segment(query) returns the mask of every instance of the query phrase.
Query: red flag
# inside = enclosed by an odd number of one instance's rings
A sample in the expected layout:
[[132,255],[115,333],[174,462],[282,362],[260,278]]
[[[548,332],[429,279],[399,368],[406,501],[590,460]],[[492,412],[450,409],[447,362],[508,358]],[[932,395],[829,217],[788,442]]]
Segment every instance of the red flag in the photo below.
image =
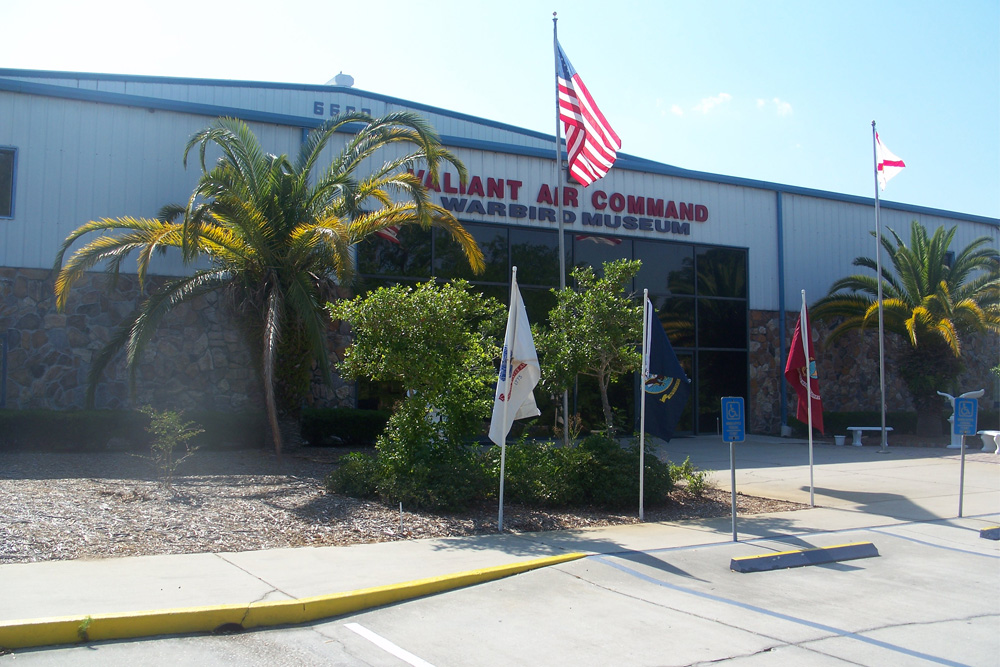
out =
[[794,330],[784,374],[788,382],[792,384],[798,397],[798,403],[796,418],[803,423],[808,423],[807,390],[807,375],[812,403],[812,424],[824,434],[822,407],[815,361],[811,341],[809,341],[810,355],[808,366],[805,361],[802,339],[802,318],[801,314]]
[[622,142],[597,106],[579,75],[572,66],[561,47],[557,42],[557,54],[556,73],[559,104],[559,116],[564,126],[570,173],[576,181],[585,187],[606,175],[615,161]]

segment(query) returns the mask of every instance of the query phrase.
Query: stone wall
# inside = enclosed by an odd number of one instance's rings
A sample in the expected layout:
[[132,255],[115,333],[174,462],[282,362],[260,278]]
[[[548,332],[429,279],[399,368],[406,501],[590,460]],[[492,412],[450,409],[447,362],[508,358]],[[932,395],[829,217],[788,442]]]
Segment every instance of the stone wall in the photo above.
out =
[[[0,268],[0,336],[7,335],[6,408],[85,408],[85,391],[90,361],[142,298],[134,275],[121,275],[114,290],[108,290],[105,274],[88,274],[73,290],[64,313],[56,313],[51,272],[42,270]],[[109,366],[97,391],[97,408],[122,408],[150,404],[160,408],[234,411],[262,407],[259,383],[246,347],[214,294],[176,308],[163,322],[139,364],[135,399],[129,396],[128,379],[122,358]],[[879,395],[877,332],[851,333],[826,350],[821,343],[829,329],[818,323],[814,330],[823,407],[832,411],[878,410]],[[783,381],[777,311],[750,311],[749,396],[747,403],[747,430],[756,433],[780,433],[781,420],[781,388]],[[988,391],[980,406],[992,407],[997,398],[989,368],[998,362],[998,341],[996,336],[981,336],[966,344],[967,369],[959,383],[961,391],[984,388]],[[886,336],[886,374],[887,406],[890,411],[913,409],[905,384],[894,372],[893,359],[903,341],[891,334]],[[314,377],[309,405],[353,408],[356,400],[355,383],[345,383],[334,374],[333,387]],[[329,350],[332,359],[339,357],[351,338],[345,328],[330,331]],[[797,313],[786,314],[786,349],[794,329]],[[788,413],[794,416],[796,397],[788,388]]]
[[[813,323],[813,340],[816,350],[817,370],[824,409],[831,411],[867,411],[879,409],[879,371],[877,327],[864,333],[852,332],[828,347],[822,343],[831,329],[821,323]],[[754,433],[780,433],[780,384],[784,382],[783,367],[777,342],[779,338],[777,311],[751,311],[749,363],[750,369],[750,393],[747,428]],[[1000,351],[1000,341],[996,336],[980,335],[965,342],[966,369],[959,381],[960,392],[984,388],[987,394],[980,401],[981,409],[992,408],[997,400],[995,379],[989,371],[997,362]],[[909,411],[914,409],[906,385],[895,371],[894,360],[905,341],[898,336],[887,333],[885,337],[885,369],[886,403],[888,411]],[[786,314],[786,351],[790,342],[798,316],[798,312]],[[787,389],[788,415],[794,417],[797,399],[790,385]],[[942,398],[942,410],[948,406]]]
[[[114,333],[119,323],[142,301],[136,276],[120,275],[114,288],[109,290],[105,274],[87,274],[72,290],[64,312],[56,312],[52,273],[44,270],[0,268],[0,335],[6,335],[7,365],[5,407],[16,409],[40,408],[59,409],[84,408],[88,373],[92,359]],[[211,294],[175,308],[163,321],[140,361],[137,374],[135,399],[129,396],[128,376],[122,357],[109,365],[95,395],[97,408],[123,408],[150,404],[159,408],[232,411],[262,407],[260,384],[247,348],[221,306],[218,295]],[[354,406],[354,384],[339,381],[331,388],[316,379],[309,403],[322,406]],[[347,334],[339,330],[330,332],[330,355],[347,345]],[[156,288],[155,279],[146,289]]]

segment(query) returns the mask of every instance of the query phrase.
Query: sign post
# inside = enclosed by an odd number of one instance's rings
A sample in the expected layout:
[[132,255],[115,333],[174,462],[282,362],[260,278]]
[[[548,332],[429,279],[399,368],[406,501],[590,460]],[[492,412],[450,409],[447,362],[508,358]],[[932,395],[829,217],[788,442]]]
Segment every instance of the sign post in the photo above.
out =
[[977,431],[977,423],[978,401],[974,398],[964,398],[960,397],[955,399],[955,406],[953,434],[962,436],[961,447],[959,503],[958,517],[962,518],[963,514],[964,486],[965,452],[965,435],[975,435]]
[[729,442],[730,448],[731,479],[732,529],[733,541],[738,542],[736,522],[737,512],[736,489],[735,456],[735,443],[745,441],[745,424],[744,401],[742,397],[722,397],[722,432],[724,440]]

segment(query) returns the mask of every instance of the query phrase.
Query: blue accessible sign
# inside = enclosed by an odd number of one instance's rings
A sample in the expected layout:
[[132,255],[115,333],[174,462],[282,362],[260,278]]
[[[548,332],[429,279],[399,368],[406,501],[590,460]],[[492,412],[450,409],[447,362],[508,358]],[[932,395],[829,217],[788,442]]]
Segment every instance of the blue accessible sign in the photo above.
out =
[[978,401],[974,398],[955,398],[955,408],[953,434],[958,435],[975,435],[977,432],[977,423]]
[[744,401],[742,397],[722,397],[722,430],[723,440],[729,442],[743,442],[745,439],[745,422]]

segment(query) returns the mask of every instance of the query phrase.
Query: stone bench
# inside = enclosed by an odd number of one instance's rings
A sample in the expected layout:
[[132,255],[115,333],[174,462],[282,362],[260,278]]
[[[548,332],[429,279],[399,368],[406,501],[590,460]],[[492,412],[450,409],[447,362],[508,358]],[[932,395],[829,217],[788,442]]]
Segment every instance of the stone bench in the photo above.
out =
[[[876,431],[881,432],[882,428],[880,427],[856,427],[854,426],[846,428],[853,433],[852,446],[862,446],[862,434],[866,431]],[[894,429],[891,427],[886,427],[886,432],[890,432]]]
[[982,439],[983,443],[983,452],[988,452],[993,451],[995,454],[1000,455],[1000,431],[994,430],[980,430],[978,433]]

